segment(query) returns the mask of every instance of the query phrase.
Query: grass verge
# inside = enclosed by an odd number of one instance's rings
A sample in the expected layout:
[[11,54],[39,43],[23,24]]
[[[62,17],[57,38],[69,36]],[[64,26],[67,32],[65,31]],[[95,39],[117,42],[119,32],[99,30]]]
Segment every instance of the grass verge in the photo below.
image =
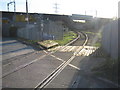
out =
[[88,35],[90,43],[93,42],[95,43],[92,43],[92,45],[97,47],[101,47],[101,42],[102,36],[101,32],[97,32],[89,31],[83,31]]
[[70,32],[66,32],[63,37],[63,40],[54,40],[60,45],[65,45],[66,44],[77,37],[77,34],[72,31],[68,31]]
[[99,42],[97,42],[92,46],[101,47],[101,43]]

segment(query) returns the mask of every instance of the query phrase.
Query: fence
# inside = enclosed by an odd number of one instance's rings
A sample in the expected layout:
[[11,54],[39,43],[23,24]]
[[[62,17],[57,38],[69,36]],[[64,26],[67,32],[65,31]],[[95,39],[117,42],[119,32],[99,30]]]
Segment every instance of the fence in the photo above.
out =
[[102,46],[105,50],[112,58],[117,59],[118,59],[118,20],[114,20],[116,21],[113,21],[108,24],[104,26],[102,36]]
[[41,40],[41,33],[39,28],[38,25],[27,25],[25,26],[27,27],[18,29],[17,34],[17,36],[23,38],[31,40]]
[[26,25],[26,27],[18,29],[17,34],[17,36],[23,38],[31,40],[43,40],[52,39],[59,40],[63,38],[63,28],[62,24],[58,22],[48,21],[44,21],[43,28],[42,30],[42,26],[40,24],[42,23],[32,24]]

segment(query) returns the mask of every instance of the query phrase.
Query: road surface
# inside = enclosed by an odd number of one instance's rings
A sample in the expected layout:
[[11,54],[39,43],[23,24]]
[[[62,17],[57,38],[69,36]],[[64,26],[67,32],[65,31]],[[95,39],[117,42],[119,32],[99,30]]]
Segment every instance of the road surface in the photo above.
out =
[[[13,38],[3,38],[3,40],[1,43],[2,49],[3,47],[2,52],[1,54],[3,58],[2,59],[2,75],[1,80],[2,78],[2,84],[3,88],[34,88],[61,64],[65,61],[69,59],[74,53],[75,51],[73,52],[69,51],[71,52],[63,51],[65,52],[58,51],[52,54],[48,55],[47,54],[44,50],[38,50],[32,47],[33,46],[26,45]],[[104,58],[99,58],[88,56],[81,56],[79,55],[74,58],[74,59],[55,79],[47,86],[44,88],[108,88],[115,87],[105,82],[99,80],[90,74],[91,72],[92,67],[97,66],[97,65],[105,60]],[[78,46],[80,41],[79,39],[73,47]]]

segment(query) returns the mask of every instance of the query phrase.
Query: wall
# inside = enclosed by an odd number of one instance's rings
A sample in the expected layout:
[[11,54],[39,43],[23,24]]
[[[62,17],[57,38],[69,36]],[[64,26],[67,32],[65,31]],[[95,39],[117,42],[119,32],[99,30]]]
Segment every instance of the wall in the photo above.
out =
[[116,21],[113,21],[108,24],[104,26],[102,34],[102,46],[104,49],[112,58],[117,59],[118,57],[118,20],[114,20]]

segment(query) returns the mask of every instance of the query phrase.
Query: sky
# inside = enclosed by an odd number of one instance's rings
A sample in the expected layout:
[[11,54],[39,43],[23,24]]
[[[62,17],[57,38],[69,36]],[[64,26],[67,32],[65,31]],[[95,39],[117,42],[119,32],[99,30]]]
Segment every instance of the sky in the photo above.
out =
[[[80,14],[85,15],[85,11],[86,13],[86,15],[90,15],[100,17],[106,18],[110,18],[117,17],[118,15],[118,3],[120,0],[28,0],[28,9],[30,13],[44,13],[55,14],[55,3],[59,4],[58,5],[58,12],[57,14],[71,15],[72,14]],[[15,0],[16,4],[16,11],[19,12],[25,12],[26,10],[26,0]],[[7,11],[7,3],[14,0],[0,0],[0,11]],[[9,6],[10,10],[10,11],[14,11],[14,6],[13,4]],[[96,14],[97,11],[97,16]]]

